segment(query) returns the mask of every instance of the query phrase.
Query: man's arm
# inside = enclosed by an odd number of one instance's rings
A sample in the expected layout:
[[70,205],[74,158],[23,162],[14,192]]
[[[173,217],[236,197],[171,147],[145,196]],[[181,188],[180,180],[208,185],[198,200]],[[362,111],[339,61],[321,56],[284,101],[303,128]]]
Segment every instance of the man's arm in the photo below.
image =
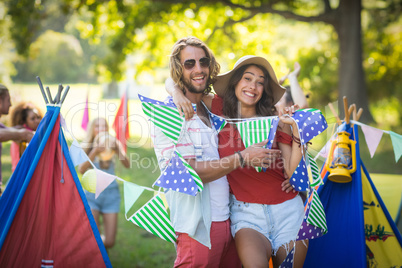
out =
[[188,162],[194,169],[200,177],[203,182],[206,183],[213,181],[222,177],[226,175],[237,168],[241,167],[242,163],[244,165],[256,167],[268,167],[272,160],[278,157],[279,150],[274,150],[262,148],[262,146],[266,145],[267,141],[266,141],[253,145],[238,153],[222,158],[218,160],[202,161],[197,161],[194,159],[187,159]]
[[32,138],[33,136],[33,132],[28,130],[24,128],[22,129],[18,129],[11,127],[9,128],[0,129],[0,142],[4,142],[12,140],[13,141],[25,141],[29,142]]

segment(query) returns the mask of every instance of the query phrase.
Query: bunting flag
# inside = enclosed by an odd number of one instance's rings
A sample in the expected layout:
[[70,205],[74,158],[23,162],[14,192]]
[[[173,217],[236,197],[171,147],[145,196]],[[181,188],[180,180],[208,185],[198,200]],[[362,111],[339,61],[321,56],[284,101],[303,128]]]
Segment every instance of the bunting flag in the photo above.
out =
[[88,157],[86,153],[83,150],[77,141],[74,139],[72,144],[70,147],[69,153],[72,161],[75,167],[87,161],[88,161]]
[[402,155],[402,135],[400,135],[391,131],[389,131],[389,135],[390,133],[392,143],[394,150],[395,158],[395,160],[397,163]]
[[158,194],[150,200],[141,208],[128,219],[128,220],[149,232],[167,241],[174,243],[176,242],[176,237],[175,232],[170,220],[162,199]]
[[304,159],[304,157],[302,157],[302,158],[296,169],[292,175],[289,182],[293,187],[296,191],[307,191],[309,188],[309,179],[308,174],[307,165]]
[[313,188],[311,194],[310,192],[309,203],[302,224],[300,227],[296,240],[314,239],[322,236],[328,232],[325,217],[325,213],[323,207],[316,191]]
[[81,124],[82,130],[83,128],[86,132],[88,124],[89,120],[89,116],[88,101],[89,92],[87,90],[86,102],[83,114],[83,116]]
[[144,112],[156,126],[160,128],[163,133],[169,138],[171,139],[174,144],[178,144],[177,143],[180,137],[184,121],[184,116],[181,117],[175,105],[169,102],[162,102],[147,98],[139,94],[139,98],[142,102],[142,108]]
[[308,214],[307,222],[312,225],[316,226],[324,230],[324,234],[327,233],[327,229],[325,212],[322,204],[318,194],[315,189],[312,189],[311,192],[312,198],[311,203],[310,210]]
[[[311,173],[311,177],[310,186],[315,188],[321,185],[323,185],[323,183],[320,172],[318,166],[316,162],[309,152],[307,150],[307,157],[308,165],[310,169]],[[309,174],[310,176],[310,171]]]
[[199,192],[203,191],[203,184],[200,178],[193,168],[190,166],[180,154],[179,152],[175,151],[173,156],[169,162],[167,166],[161,173],[160,177],[155,181],[154,185],[175,191],[194,196]]
[[297,240],[312,239],[318,238],[327,233],[326,216],[321,202],[317,193],[315,189],[311,189],[308,206],[305,213],[305,216],[297,236]]
[[300,135],[300,140],[302,145],[307,144],[311,139],[320,134],[328,127],[327,123],[324,116],[322,114],[319,109],[303,109],[295,112],[293,116],[292,116],[297,124],[299,129]]
[[[274,118],[270,117],[271,118],[267,118],[255,120],[249,120],[236,123],[237,128],[244,144],[245,148],[247,148],[252,145],[267,140],[270,135],[271,129],[274,130],[271,132],[275,133],[277,130],[272,128],[272,122]],[[268,141],[267,147],[272,147],[273,139]],[[262,171],[262,167],[254,167],[258,172]]]
[[369,151],[372,159],[378,146],[380,141],[383,134],[383,131],[376,128],[371,127],[366,125],[361,125],[361,128],[364,134]]
[[293,268],[294,261],[295,247],[293,247],[290,251],[286,258],[285,259],[279,267],[280,268]]
[[125,215],[127,220],[127,214],[129,210],[137,200],[144,190],[144,188],[140,186],[130,182],[124,181],[124,195],[125,211]]
[[95,199],[99,196],[102,191],[113,182],[116,178],[116,176],[114,175],[109,174],[100,170],[100,169],[95,168],[96,176],[96,186]]
[[120,142],[122,145],[125,152],[127,151],[127,141],[129,138],[129,131],[128,112],[129,114],[128,107],[128,86],[127,88],[121,99],[120,105],[117,112],[112,126],[116,133],[116,137]]
[[213,124],[215,128],[218,133],[224,128],[227,122],[226,121],[224,118],[214,114],[210,112],[211,113],[209,113],[213,122]]

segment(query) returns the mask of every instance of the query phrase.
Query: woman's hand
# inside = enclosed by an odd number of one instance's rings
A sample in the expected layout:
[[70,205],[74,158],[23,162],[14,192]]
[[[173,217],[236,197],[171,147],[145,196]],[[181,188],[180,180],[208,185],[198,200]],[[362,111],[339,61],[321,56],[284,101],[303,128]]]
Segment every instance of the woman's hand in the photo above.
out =
[[289,107],[285,107],[282,111],[280,109],[278,112],[278,116],[281,122],[284,124],[290,125],[295,124],[295,121],[291,118],[295,112],[295,111],[299,109],[299,105],[296,104]]
[[185,96],[181,90],[177,89],[173,91],[172,95],[174,104],[175,104],[179,112],[179,113],[181,117],[184,113],[185,119],[186,120],[190,120],[193,116],[195,112],[193,107],[191,101],[186,98],[188,97]]

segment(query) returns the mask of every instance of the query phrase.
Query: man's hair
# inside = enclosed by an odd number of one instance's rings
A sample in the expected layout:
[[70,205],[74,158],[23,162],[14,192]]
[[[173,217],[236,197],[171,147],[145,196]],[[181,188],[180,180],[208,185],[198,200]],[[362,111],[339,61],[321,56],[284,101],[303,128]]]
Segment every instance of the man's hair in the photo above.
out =
[[274,115],[276,110],[274,104],[274,99],[272,91],[269,86],[269,79],[271,79],[267,70],[262,66],[255,64],[248,64],[238,68],[231,76],[226,87],[225,93],[223,99],[223,114],[230,118],[235,118],[239,117],[238,105],[239,101],[236,96],[235,91],[236,86],[242,78],[244,73],[249,66],[255,66],[263,71],[265,79],[264,80],[264,86],[263,93],[261,99],[257,102],[256,107],[256,116],[270,116]]
[[2,84],[0,84],[0,99],[3,99],[6,95],[7,93],[8,95],[8,88]]
[[203,93],[207,94],[211,91],[211,87],[220,71],[220,65],[216,60],[211,50],[207,46],[206,44],[199,39],[195,37],[187,37],[179,40],[174,44],[170,58],[169,64],[170,72],[171,77],[173,80],[183,91],[185,94],[185,90],[183,80],[183,68],[180,57],[180,53],[185,47],[190,46],[201,48],[203,49],[206,55],[210,60],[208,85]]

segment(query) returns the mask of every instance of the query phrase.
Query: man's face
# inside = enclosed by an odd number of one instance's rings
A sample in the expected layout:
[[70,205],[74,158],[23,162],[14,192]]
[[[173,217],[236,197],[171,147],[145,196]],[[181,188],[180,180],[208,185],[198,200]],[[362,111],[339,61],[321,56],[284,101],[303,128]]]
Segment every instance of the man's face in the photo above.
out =
[[[194,93],[202,93],[207,87],[209,83],[209,63],[206,67],[206,55],[203,49],[198,47],[190,46],[186,46],[180,53],[181,63],[183,67],[183,83],[187,91]],[[192,68],[189,68],[193,65],[185,63],[188,61],[187,63],[195,62]]]
[[7,92],[3,98],[0,98],[0,102],[1,102],[0,108],[1,114],[7,114],[9,113],[9,109],[11,106],[11,102],[9,93]]

